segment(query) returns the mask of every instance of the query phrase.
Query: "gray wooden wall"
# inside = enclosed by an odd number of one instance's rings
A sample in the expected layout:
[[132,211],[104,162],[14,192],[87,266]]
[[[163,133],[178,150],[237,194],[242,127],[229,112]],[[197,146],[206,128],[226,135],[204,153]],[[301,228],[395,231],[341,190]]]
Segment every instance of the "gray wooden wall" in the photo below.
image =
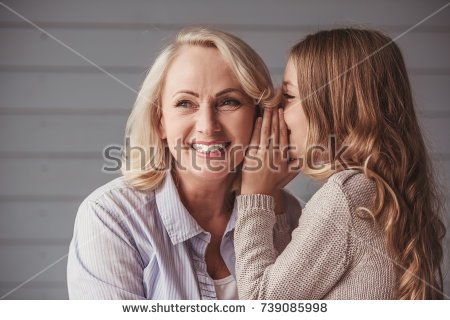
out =
[[[102,72],[79,56],[4,7],[0,6],[0,292],[1,297],[28,279],[34,278],[4,298],[9,299],[66,299],[66,255],[73,230],[73,224],[78,204],[94,189],[117,176],[102,172],[102,149],[110,144],[122,144],[125,123],[136,94]],[[357,24],[381,29],[395,37],[445,5],[447,1],[401,0],[360,1],[356,0],[297,1],[279,0],[225,1],[163,0],[159,1],[101,0],[51,0],[33,1],[2,1],[24,17],[31,20],[68,46],[109,72],[132,88],[138,89],[146,70],[159,50],[182,26],[192,24],[209,24],[236,34],[252,45],[265,59],[276,81],[281,79],[288,49],[307,33],[344,24]],[[413,87],[421,122],[447,198],[450,194],[450,148],[449,144],[450,96],[450,6],[400,38],[398,42],[405,56]],[[299,197],[307,201],[317,185],[300,176],[288,186]],[[450,296],[450,274],[446,279],[446,292]],[[445,251],[449,250],[450,237],[446,238]]]

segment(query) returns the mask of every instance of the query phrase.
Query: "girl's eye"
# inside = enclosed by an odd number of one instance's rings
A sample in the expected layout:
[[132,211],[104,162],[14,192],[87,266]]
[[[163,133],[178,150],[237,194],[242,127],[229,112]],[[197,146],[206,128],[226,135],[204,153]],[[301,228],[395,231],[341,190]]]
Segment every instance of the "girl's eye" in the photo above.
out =
[[294,96],[290,95],[287,93],[283,93],[284,98],[288,100],[296,98]]
[[241,105],[241,103],[239,100],[235,99],[226,99],[222,101],[216,106],[217,110],[224,111],[230,111],[238,109]]

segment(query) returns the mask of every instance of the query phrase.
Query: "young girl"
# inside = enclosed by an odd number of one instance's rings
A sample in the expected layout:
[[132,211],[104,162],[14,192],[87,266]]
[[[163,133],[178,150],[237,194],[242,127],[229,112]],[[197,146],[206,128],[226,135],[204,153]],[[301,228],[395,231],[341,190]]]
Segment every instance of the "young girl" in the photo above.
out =
[[[443,298],[441,269],[442,251],[441,241],[446,231],[439,215],[440,204],[430,162],[416,117],[408,77],[400,50],[390,38],[376,31],[352,29],[338,29],[310,35],[291,50],[283,81],[284,109],[265,110],[263,119],[258,119],[251,142],[260,148],[252,148],[245,162],[245,168],[253,168],[243,173],[241,194],[238,198],[238,218],[235,233],[236,268],[239,295],[241,299],[439,299]],[[275,220],[273,195],[296,175],[300,166],[303,173],[324,180],[324,184],[305,206],[289,245],[279,255],[273,247],[273,228]],[[291,147],[288,157],[285,156],[289,138]],[[261,163],[258,171],[252,163]]]

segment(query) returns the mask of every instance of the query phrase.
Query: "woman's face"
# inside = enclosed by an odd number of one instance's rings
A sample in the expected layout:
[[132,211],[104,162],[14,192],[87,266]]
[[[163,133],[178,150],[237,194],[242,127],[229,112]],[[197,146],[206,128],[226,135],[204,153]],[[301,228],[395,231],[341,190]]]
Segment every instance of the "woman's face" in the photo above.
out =
[[283,84],[284,106],[284,116],[287,127],[290,131],[289,138],[289,142],[292,148],[290,154],[291,158],[305,157],[308,127],[308,123],[300,100],[297,76],[297,71],[292,61],[289,61],[285,70]]
[[220,179],[226,176],[243,161],[245,148],[250,141],[255,117],[255,106],[251,98],[244,93],[239,82],[216,48],[207,48],[195,46],[186,46],[181,49],[169,68],[166,77],[162,94],[162,115],[160,133],[161,139],[166,139],[172,155],[178,163],[177,169],[203,178]]

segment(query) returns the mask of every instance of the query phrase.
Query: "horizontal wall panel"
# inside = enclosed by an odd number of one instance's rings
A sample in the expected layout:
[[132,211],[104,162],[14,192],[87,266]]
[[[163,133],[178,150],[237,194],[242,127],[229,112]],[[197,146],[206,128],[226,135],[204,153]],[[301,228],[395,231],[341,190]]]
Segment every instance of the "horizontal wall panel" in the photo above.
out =
[[[321,187],[321,183],[317,181],[311,179],[301,174],[300,174],[289,183],[286,188],[299,199],[303,201],[307,202],[316,191]],[[436,175],[438,179],[438,183],[442,188],[441,192],[444,197],[444,201],[450,205],[450,161],[433,161],[433,168],[437,174]],[[444,213],[448,218],[450,223],[450,211]],[[450,236],[450,233],[447,234]]]
[[103,184],[117,177],[117,174],[110,174],[102,172],[102,167],[106,164],[101,160],[79,159],[1,159],[0,173],[2,182],[0,185],[0,198],[33,196],[40,197],[55,197],[59,196],[84,197]]
[[54,239],[58,242],[62,242],[72,238],[75,217],[82,198],[77,202],[48,201],[43,202],[29,201],[20,202],[16,201],[0,201],[0,244],[6,242],[19,242],[42,240],[45,244],[45,240]]
[[37,281],[56,281],[61,282],[65,281],[66,277],[67,257],[64,257],[68,254],[69,244],[64,246],[36,245],[0,245],[0,282],[6,281],[11,282],[22,282],[26,281],[32,277],[37,276],[29,282]]
[[[83,153],[90,152],[101,158],[103,149],[111,145],[122,146],[124,142],[124,134],[127,115],[99,115],[73,115],[69,116],[61,115],[0,115],[0,154],[19,152],[36,152],[45,156],[46,152],[52,153],[58,152]],[[420,121],[431,153],[450,153],[450,146],[448,142],[448,126],[450,118],[446,117],[421,118]]]
[[0,72],[0,94],[1,98],[0,105],[0,113],[3,108],[63,109],[64,110],[70,109],[87,110],[95,108],[103,110],[114,109],[119,109],[129,113],[137,96],[136,92],[139,88],[144,78],[144,74],[114,74],[116,77],[135,90],[133,91],[123,85],[114,79],[103,73],[89,74],[63,73],[44,73],[34,72],[30,73],[14,72]]
[[[58,287],[47,287],[49,286],[44,284],[42,287],[37,286],[30,288],[26,286],[19,289],[13,292],[6,297],[5,296],[5,300],[67,300],[68,296],[67,285],[64,283],[58,283]],[[7,287],[2,286],[0,289],[0,296],[2,296],[11,290]]]
[[450,111],[450,92],[449,88],[450,80],[450,75],[414,75],[410,77],[413,94],[417,109],[418,110],[427,114],[433,115],[433,113],[441,111]]
[[423,132],[427,146],[431,153],[450,153],[450,145],[448,139],[449,136],[448,131],[450,120],[448,117],[443,117],[439,118],[421,118],[419,121],[423,129]]
[[162,48],[165,39],[176,32],[154,31],[145,32],[137,30],[81,30],[51,29],[47,31],[78,53],[78,55],[39,31],[35,29],[22,29],[11,28],[7,29],[0,29],[0,37],[4,44],[0,53],[0,66],[50,66],[92,66],[89,62],[79,56],[83,56],[99,66],[119,66],[144,68],[151,64],[158,50]]
[[[48,32],[94,63],[100,66],[144,68],[152,63],[157,53],[176,32],[172,31],[157,31],[153,30],[146,32],[138,30],[103,30],[47,29]],[[91,66],[90,63],[39,31],[34,29],[9,28],[0,30],[0,37],[4,44],[0,53],[0,69],[5,67],[9,68],[44,67],[82,67]],[[450,50],[449,33],[437,33],[420,32],[406,34],[397,41],[403,50],[408,67],[414,69],[450,69]],[[263,58],[271,69],[283,69],[286,59],[288,50],[306,34],[301,31],[271,31],[266,30],[244,31],[237,30],[232,32],[249,43]]]
[[[320,0],[316,1],[268,0],[248,1],[144,0],[54,0],[28,1],[4,0],[0,4],[0,145],[0,297],[60,259],[58,263],[10,294],[6,299],[68,299],[66,279],[67,255],[77,209],[83,199],[94,190],[120,175],[103,172],[101,167],[116,165],[101,158],[103,148],[111,144],[122,145],[126,121],[147,69],[153,62],[158,53],[183,26],[193,24],[212,25],[236,35],[249,43],[265,60],[277,84],[281,80],[289,48],[309,33],[349,24],[381,29],[394,38],[413,26],[412,30],[397,40],[407,64],[419,117],[447,205],[450,209],[450,150],[448,140],[450,114],[448,85],[450,81],[450,7],[434,15],[435,11],[447,4],[446,0],[404,0],[390,1]],[[300,175],[286,187],[305,202],[321,187],[319,183]],[[444,240],[444,284],[446,293],[450,295],[450,231]],[[7,9],[3,3],[42,27],[50,36],[40,31]],[[450,223],[450,211],[445,210],[446,221]],[[111,73],[114,79],[104,73],[101,68]],[[64,45],[52,39],[52,35],[61,41]]]
[[[2,113],[15,112],[19,113],[34,112],[57,113],[80,114],[94,112],[101,113],[103,111],[107,114],[113,112],[129,113],[136,98],[137,94],[117,81],[102,73],[89,74],[40,72],[5,72],[0,72],[0,94],[2,98],[0,102],[0,118]],[[413,75],[410,78],[418,110],[432,113],[438,111],[450,111],[450,90],[447,90],[450,79],[450,75]],[[116,77],[134,89],[138,90],[144,78],[144,73],[114,73]],[[282,77],[282,73],[273,73],[274,82],[279,84]]]
[[54,116],[46,115],[0,115],[0,148],[1,152],[19,152],[23,151],[44,153],[49,152],[89,152],[96,153],[101,159],[103,149],[111,144],[122,146],[124,142],[124,137],[127,115],[111,116],[101,114],[96,116],[85,116],[73,115],[69,116],[61,115]]
[[[450,159],[445,161],[433,161],[434,170],[436,173],[436,177],[438,181],[438,183],[441,187],[444,190],[441,190],[442,194],[446,196],[448,200],[447,201],[448,205],[450,205]],[[449,218],[449,224],[450,222],[450,206],[448,208],[447,214]],[[450,237],[450,230],[448,234]]]
[[[427,1],[416,0],[412,1],[404,0],[387,3],[383,1],[379,2],[367,1],[341,0],[338,5],[334,0],[324,0],[311,2],[284,0],[275,1],[271,0],[253,1],[205,1],[200,3],[194,0],[158,0],[154,1],[98,0],[94,2],[87,0],[73,2],[53,0],[44,0],[37,3],[22,1],[7,0],[3,2],[27,18],[37,22],[78,23],[105,23],[134,25],[139,24],[156,24],[155,28],[170,24],[217,24],[253,26],[305,26],[332,25],[338,23],[360,23],[391,26],[409,26],[415,24],[445,5],[446,1],[441,0]],[[442,12],[426,22],[425,26],[442,27],[450,27],[448,9],[447,12]],[[21,19],[5,9],[0,8],[0,21],[21,21]]]

